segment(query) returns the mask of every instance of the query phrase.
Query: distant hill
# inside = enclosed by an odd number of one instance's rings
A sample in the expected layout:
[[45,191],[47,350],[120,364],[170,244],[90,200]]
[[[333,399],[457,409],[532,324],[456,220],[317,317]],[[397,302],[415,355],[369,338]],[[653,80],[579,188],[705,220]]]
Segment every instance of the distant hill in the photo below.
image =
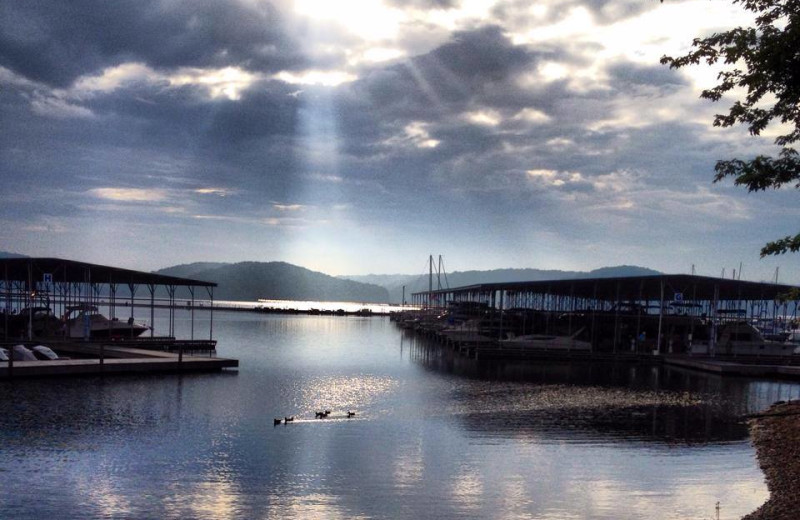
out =
[[[481,271],[468,271],[447,273],[446,280],[442,277],[442,286],[447,286],[452,288],[485,283],[494,283],[564,279],[598,278],[657,275],[662,273],[651,269],[635,266],[622,265],[618,266],[600,268],[590,271],[577,271],[545,270],[528,268],[520,269],[500,269]],[[371,274],[369,275],[348,275],[341,278],[381,285],[387,289],[392,302],[400,302],[402,298],[402,286],[406,286],[406,301],[410,299],[411,293],[424,291],[428,289],[428,275],[379,275]],[[438,286],[436,277],[434,273],[434,287]]]
[[26,258],[29,256],[20,254],[3,251],[0,251],[0,258]]
[[200,262],[189,264],[177,265],[156,271],[156,273],[218,283],[214,293],[215,299],[251,301],[259,299],[313,300],[322,301],[345,301],[379,303],[390,301],[387,289],[376,285],[338,278],[283,262],[242,262],[233,264]]
[[161,269],[162,270],[154,271],[159,274],[186,278],[197,279],[196,274],[216,269],[228,265],[233,265],[228,263],[214,262],[194,262],[196,263],[185,264],[181,264]]

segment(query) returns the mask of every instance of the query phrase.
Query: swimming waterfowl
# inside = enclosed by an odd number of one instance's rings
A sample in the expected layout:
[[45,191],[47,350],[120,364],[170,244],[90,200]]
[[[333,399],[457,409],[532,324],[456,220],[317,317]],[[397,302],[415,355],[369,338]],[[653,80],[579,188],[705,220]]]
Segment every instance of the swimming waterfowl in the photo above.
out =
[[347,417],[349,418],[355,416],[356,414],[356,412],[350,411],[347,412]]
[[278,425],[281,424],[282,420],[283,419],[278,418],[274,418],[274,425]]
[[294,416],[290,416],[292,417],[285,417],[284,420],[285,423],[293,422],[294,420]]

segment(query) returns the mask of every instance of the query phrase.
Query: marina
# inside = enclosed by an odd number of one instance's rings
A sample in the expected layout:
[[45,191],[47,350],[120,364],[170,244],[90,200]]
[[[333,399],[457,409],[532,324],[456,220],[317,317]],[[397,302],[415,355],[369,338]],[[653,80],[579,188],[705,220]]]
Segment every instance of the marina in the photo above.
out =
[[[754,510],[768,498],[742,418],[765,411],[772,402],[800,398],[800,365],[794,355],[776,355],[763,334],[780,332],[767,314],[790,323],[797,317],[794,301],[775,303],[778,292],[756,299],[735,302],[691,300],[675,307],[675,294],[658,299],[572,300],[549,294],[518,296],[505,290],[471,301],[454,288],[446,298],[433,297],[388,316],[370,312],[314,312],[316,302],[303,312],[266,312],[249,304],[235,310],[216,307],[211,287],[204,305],[178,296],[177,286],[197,281],[171,279],[167,304],[156,302],[155,279],[147,283],[152,305],[107,285],[57,287],[11,279],[3,285],[7,307],[2,345],[12,354],[0,367],[0,384],[7,398],[0,405],[0,444],[12,458],[0,457],[0,469],[17,481],[0,498],[0,511],[32,519],[87,500],[59,494],[42,503],[31,502],[29,472],[38,459],[52,467],[51,445],[58,442],[72,462],[58,476],[80,495],[83,470],[110,461],[111,467],[98,469],[116,489],[102,492],[89,516],[143,516],[188,517],[253,516],[278,506],[289,519],[316,516],[335,506],[340,516],[476,518],[497,517],[511,499],[521,516],[581,517],[634,519],[658,510],[661,518],[701,517],[721,502],[726,512],[739,516]],[[174,483],[203,475],[204,484],[175,491],[150,480],[154,474]],[[612,479],[612,489],[602,499],[583,489],[582,483]],[[774,328],[745,338],[741,321],[758,319]],[[36,353],[45,342],[59,358],[14,360],[14,354]],[[439,484],[466,479],[482,483],[465,499],[461,490]],[[82,320],[50,319],[56,309],[78,309]],[[735,307],[755,309],[752,316],[713,311]],[[123,464],[132,482],[117,479],[113,466]],[[96,447],[85,451],[82,431],[89,429]],[[218,358],[215,330],[229,356]],[[263,487],[281,486],[280,495],[263,496]],[[121,452],[140,445],[133,460]],[[620,287],[647,281],[615,280]],[[765,341],[763,355],[754,340]],[[520,478],[525,489],[512,491]],[[612,459],[613,474],[603,474]],[[465,459],[471,474],[463,476]]]
[[728,375],[800,378],[800,344],[793,341],[798,327],[798,287],[687,275],[660,275],[656,276],[503,283],[434,290],[412,294],[412,300],[420,309],[392,315],[399,328],[409,329],[465,357],[480,360],[522,360],[533,362],[560,360],[583,363],[618,361],[661,365],[667,364]]

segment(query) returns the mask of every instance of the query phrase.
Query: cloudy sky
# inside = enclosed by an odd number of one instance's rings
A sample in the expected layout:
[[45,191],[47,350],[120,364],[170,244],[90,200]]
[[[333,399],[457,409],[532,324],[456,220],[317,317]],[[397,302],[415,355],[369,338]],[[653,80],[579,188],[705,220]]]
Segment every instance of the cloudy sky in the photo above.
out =
[[751,194],[728,183],[711,184],[716,159],[775,152],[770,138],[752,138],[742,129],[712,129],[712,117],[727,106],[698,99],[700,90],[713,84],[715,73],[705,67],[673,72],[657,62],[662,55],[685,52],[693,38],[749,22],[746,14],[725,0],[582,0],[270,0],[77,0],[62,2],[28,0],[0,4],[0,250],[149,269],[193,261],[283,260],[332,274],[423,272],[428,254],[444,255],[447,270],[525,267],[583,270],[618,264],[642,265],[669,272],[728,273],[743,261],[745,279],[768,279],[780,265],[782,281],[800,281],[798,255],[758,260],[762,243],[797,231],[798,208],[793,190]]

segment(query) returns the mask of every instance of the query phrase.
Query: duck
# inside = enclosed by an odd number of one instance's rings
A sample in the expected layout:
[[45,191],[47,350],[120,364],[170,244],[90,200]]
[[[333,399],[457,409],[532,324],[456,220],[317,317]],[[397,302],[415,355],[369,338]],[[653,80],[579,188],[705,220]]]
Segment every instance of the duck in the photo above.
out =
[[326,409],[324,412],[324,413],[326,417],[331,414],[331,410]]
[[356,415],[356,412],[350,411],[347,412],[347,417],[350,418]]
[[318,418],[325,418],[326,416],[325,412],[321,411],[317,411],[316,413],[315,411],[315,417]]
[[283,419],[278,418],[274,418],[274,425],[278,425],[281,424],[282,420]]
[[285,423],[293,422],[294,420],[294,416],[290,416],[292,417],[285,417],[284,420]]

